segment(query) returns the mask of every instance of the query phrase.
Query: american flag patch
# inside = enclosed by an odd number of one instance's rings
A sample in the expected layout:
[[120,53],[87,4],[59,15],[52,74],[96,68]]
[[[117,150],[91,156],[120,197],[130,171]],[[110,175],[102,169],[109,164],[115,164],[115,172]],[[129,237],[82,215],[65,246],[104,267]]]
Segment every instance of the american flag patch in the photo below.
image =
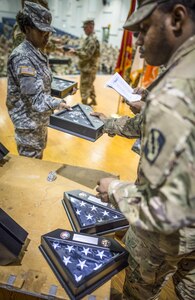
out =
[[20,75],[31,76],[35,76],[36,73],[35,68],[34,68],[30,66],[20,66],[19,69],[19,73]]

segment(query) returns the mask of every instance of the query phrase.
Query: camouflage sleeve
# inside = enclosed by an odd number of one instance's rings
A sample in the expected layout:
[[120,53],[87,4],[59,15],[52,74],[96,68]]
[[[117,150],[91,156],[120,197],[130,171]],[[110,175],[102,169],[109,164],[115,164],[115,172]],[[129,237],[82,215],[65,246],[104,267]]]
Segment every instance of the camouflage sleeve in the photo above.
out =
[[94,54],[96,50],[96,43],[95,39],[92,38],[91,40],[90,38],[86,45],[80,49],[76,51],[76,55],[82,60],[90,60],[90,59]]
[[103,132],[108,134],[109,136],[113,136],[117,135],[122,136],[127,138],[131,138],[140,137],[141,131],[141,126],[143,119],[143,115],[141,114],[137,114],[135,117],[131,118],[127,116],[125,116],[118,118],[108,118],[104,120],[104,125]]
[[[56,109],[62,101],[52,97],[51,96],[51,95],[45,92],[45,88],[43,78],[36,72],[36,68],[35,67],[28,58],[24,58],[19,60],[12,60],[11,65],[9,68],[12,74],[16,74],[16,78],[15,78],[18,83],[20,87],[21,94],[26,97],[27,101],[31,102],[33,110],[39,112],[43,112]],[[51,85],[50,79],[47,83],[47,84]]]
[[[163,95],[162,104],[160,95],[157,101],[153,101],[150,108],[146,113],[147,119],[143,143],[144,147],[140,165],[139,179],[140,185],[136,185],[128,182],[124,182],[117,180],[112,182],[109,187],[109,195],[112,201],[116,202],[120,208],[121,212],[125,215],[129,222],[135,226],[145,230],[161,232],[165,234],[170,234],[184,227],[190,226],[194,226],[195,222],[195,164],[194,160],[195,154],[195,140],[194,117],[192,109],[193,98],[185,96],[182,103],[182,93],[178,93],[179,97],[174,97],[175,92],[169,88],[169,94]],[[184,102],[188,98],[188,104]]]

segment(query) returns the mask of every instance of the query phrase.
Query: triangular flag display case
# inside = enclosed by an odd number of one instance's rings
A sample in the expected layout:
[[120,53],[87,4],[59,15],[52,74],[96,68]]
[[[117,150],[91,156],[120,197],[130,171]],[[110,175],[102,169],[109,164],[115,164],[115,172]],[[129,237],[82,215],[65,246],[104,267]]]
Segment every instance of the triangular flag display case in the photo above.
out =
[[51,95],[55,97],[62,98],[63,98],[72,93],[73,89],[73,88],[77,88],[77,82],[72,81],[63,79],[62,78],[54,77],[53,76],[51,87]]
[[40,249],[53,271],[71,299],[76,299],[77,300],[92,292],[107,281],[114,275],[123,269],[128,265],[128,252],[117,242],[113,239],[109,238],[93,236],[84,234],[80,234],[75,232],[61,229],[56,229],[56,230],[42,236],[41,241]]
[[104,124],[100,119],[96,117],[91,115],[91,112],[93,112],[92,108],[90,106],[82,104],[77,104],[73,106],[72,105],[72,110],[64,110],[57,113],[51,115],[50,118],[50,123],[49,127],[68,133],[75,136],[89,140],[94,142],[97,139],[102,135],[102,129]]
[[125,230],[129,227],[129,223],[122,213],[108,204],[101,202],[98,198],[91,194],[80,190],[72,190],[64,193],[64,198],[62,202],[67,214],[73,230],[82,233],[101,235],[108,234],[113,232]]

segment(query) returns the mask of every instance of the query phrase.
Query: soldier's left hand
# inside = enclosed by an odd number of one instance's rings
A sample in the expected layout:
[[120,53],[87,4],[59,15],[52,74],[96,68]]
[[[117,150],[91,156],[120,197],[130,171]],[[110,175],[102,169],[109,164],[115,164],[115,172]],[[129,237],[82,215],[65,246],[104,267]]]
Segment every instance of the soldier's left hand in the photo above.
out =
[[71,95],[77,94],[76,93],[78,89],[74,87],[73,88],[71,92]]
[[114,180],[116,180],[116,178],[108,177],[107,178],[103,178],[98,181],[97,183],[98,187],[97,186],[96,191],[99,193],[96,196],[102,200],[104,202],[109,202],[108,191],[109,184]]

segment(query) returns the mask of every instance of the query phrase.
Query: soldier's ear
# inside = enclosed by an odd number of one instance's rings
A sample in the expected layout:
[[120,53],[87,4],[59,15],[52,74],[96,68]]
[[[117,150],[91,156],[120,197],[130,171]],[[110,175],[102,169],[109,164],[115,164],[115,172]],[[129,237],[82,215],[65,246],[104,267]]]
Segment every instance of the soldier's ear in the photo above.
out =
[[176,35],[177,35],[182,32],[183,27],[186,20],[188,16],[188,13],[186,7],[180,4],[176,4],[178,5],[175,5],[172,11],[172,27]]

